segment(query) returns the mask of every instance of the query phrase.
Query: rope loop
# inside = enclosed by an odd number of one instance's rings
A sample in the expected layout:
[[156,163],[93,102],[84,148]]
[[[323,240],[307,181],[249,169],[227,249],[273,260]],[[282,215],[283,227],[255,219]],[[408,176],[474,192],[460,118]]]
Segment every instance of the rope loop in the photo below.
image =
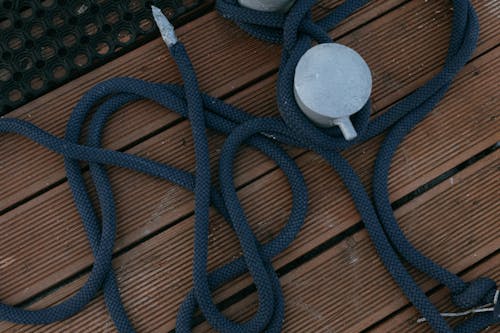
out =
[[481,277],[474,280],[466,284],[466,288],[463,289],[460,293],[456,293],[452,294],[452,301],[454,305],[462,309],[469,309],[481,306],[487,304],[492,303],[497,289],[496,283],[493,279]]
[[[344,2],[324,18],[316,22],[312,21],[311,8],[315,4],[315,0],[297,0],[284,19],[281,13],[265,13],[268,20],[273,22],[271,30],[259,24],[255,17],[263,14],[240,7],[235,0],[218,0],[218,9],[224,17],[229,17],[245,30],[256,38],[283,44],[283,50],[277,85],[278,107],[283,120],[293,133],[297,135],[302,145],[320,154],[340,173],[351,192],[361,214],[376,248],[389,271],[415,306],[423,313],[436,332],[452,332],[452,330],[409,275],[399,265],[393,266],[398,259],[393,256],[392,248],[385,247],[383,242],[393,242],[395,250],[415,267],[444,283],[453,291],[462,290],[455,298],[462,306],[474,300],[478,302],[491,294],[491,282],[488,291],[484,290],[485,282],[474,282],[471,287],[464,290],[465,283],[457,276],[438,265],[414,248],[406,238],[397,224],[391,207],[387,185],[391,159],[399,144],[415,125],[419,123],[433,108],[444,95],[458,71],[463,67],[473,53],[477,41],[479,28],[477,16],[470,2],[466,0],[454,0],[453,28],[450,38],[448,55],[442,70],[426,84],[393,106],[383,114],[370,121],[371,106],[370,101],[351,119],[358,135],[355,140],[345,141],[338,128],[317,128],[302,112],[295,101],[293,87],[295,68],[302,55],[311,47],[313,40],[319,43],[328,43],[332,41],[327,32],[344,19],[369,2],[365,0],[348,0]],[[374,217],[372,211],[361,206],[364,190],[354,185],[356,177],[349,171],[350,167],[339,160],[334,153],[370,139],[388,130],[387,136],[377,157],[374,178],[375,207],[378,215]],[[482,314],[457,326],[457,333],[464,327],[470,331],[478,331],[486,324],[497,321]],[[365,205],[371,206],[372,202],[365,198]],[[280,29],[283,37],[279,38]]]
[[[323,19],[313,22],[310,13],[315,0],[297,0],[288,14],[259,12],[240,7],[235,0],[217,0],[217,7],[224,17],[231,19],[257,38],[284,45],[277,83],[279,118],[256,117],[200,91],[194,69],[182,43],[167,43],[181,74],[185,85],[161,84],[129,78],[116,78],[101,83],[86,92],[73,111],[67,125],[64,139],[58,138],[22,119],[0,118],[0,133],[14,133],[26,137],[63,156],[69,185],[95,259],[88,280],[76,294],[59,304],[42,310],[28,310],[0,303],[0,319],[23,324],[46,324],[66,319],[82,310],[102,288],[107,309],[119,332],[135,332],[122,303],[118,284],[111,263],[116,230],[116,207],[107,167],[111,165],[137,171],[171,182],[194,192],[195,212],[193,267],[193,287],[178,310],[176,333],[191,332],[197,308],[216,330],[226,333],[277,333],[282,331],[285,309],[284,299],[278,275],[271,264],[274,257],[284,251],[296,238],[306,218],[308,203],[307,187],[300,169],[280,144],[287,144],[309,149],[323,157],[339,175],[351,196],[381,260],[395,281],[436,332],[476,332],[500,320],[491,313],[476,314],[453,330],[412,277],[401,259],[451,288],[455,304],[467,308],[483,303],[494,295],[495,282],[484,278],[466,284],[457,276],[427,258],[410,244],[399,227],[392,211],[387,185],[391,160],[397,148],[407,134],[428,114],[444,95],[456,73],[465,65],[474,51],[478,35],[478,20],[469,0],[453,0],[455,8],[448,55],[442,71],[424,85],[394,105],[381,115],[370,121],[370,101],[351,119],[359,135],[356,140],[346,141],[337,128],[319,129],[302,114],[294,100],[293,85],[295,67],[301,56],[311,47],[313,40],[323,44],[332,41],[326,32],[368,2],[364,0],[347,0]],[[168,165],[126,153],[102,148],[102,132],[111,115],[125,105],[140,99],[151,100],[189,119],[195,146],[195,174]],[[242,145],[249,145],[275,161],[286,177],[292,194],[292,205],[286,222],[275,238],[261,245],[253,231],[237,194],[233,172],[234,158]],[[248,272],[255,284],[259,307],[253,317],[241,324],[228,318],[217,306],[212,295],[215,289],[239,277]],[[208,273],[208,243],[211,204],[234,230],[244,255]],[[359,176],[339,151],[383,133],[387,134],[377,155],[373,181],[373,199],[367,192]],[[207,127],[228,135],[222,150],[219,163],[220,192],[211,182]],[[87,161],[101,211],[97,212],[92,202],[80,165],[80,161]],[[80,144],[86,118],[91,118],[86,143]]]

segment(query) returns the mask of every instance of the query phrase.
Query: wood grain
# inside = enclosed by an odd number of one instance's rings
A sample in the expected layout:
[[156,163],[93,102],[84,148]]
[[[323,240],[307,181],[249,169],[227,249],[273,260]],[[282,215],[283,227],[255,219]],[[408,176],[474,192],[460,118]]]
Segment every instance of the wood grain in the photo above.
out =
[[[407,300],[385,270],[375,252],[366,232],[362,231],[350,237],[306,263],[280,278],[288,307],[283,332],[360,332],[399,308],[407,304]],[[500,153],[496,152],[472,166],[457,174],[398,209],[395,213],[401,227],[410,240],[418,249],[441,265],[454,272],[459,272],[498,250],[500,231],[496,228],[500,207],[495,203],[499,185],[498,170]],[[241,320],[249,316],[249,309],[257,309],[255,293],[227,311],[231,317]],[[436,286],[436,282],[412,270],[417,281],[426,291]],[[197,328],[197,332],[212,331],[206,323]],[[498,268],[491,278],[497,278]],[[441,228],[434,227],[438,220]]]
[[[5,222],[5,236],[7,240],[2,247],[7,252],[23,258],[10,265],[9,270],[12,282],[6,281],[0,290],[3,299],[16,303],[54,284],[54,269],[59,266],[57,277],[65,277],[87,265],[91,262],[90,254],[68,192],[67,185],[63,184],[6,214],[2,218]],[[188,193],[180,189],[169,188],[165,183],[125,171],[112,172],[113,187],[116,188],[119,214],[119,234],[118,249],[151,233],[190,213],[192,209],[192,200]],[[191,151],[189,129],[185,123],[164,132],[131,149],[130,152],[167,162],[176,161],[175,166],[190,168],[193,156],[185,151]],[[471,153],[462,154],[475,145],[468,138],[461,150],[456,150],[456,144],[451,148],[454,156],[441,152],[442,147],[436,149],[435,145],[430,146],[436,155],[423,160],[419,154],[414,155],[418,161],[426,161],[432,165],[422,166],[434,168],[437,159],[452,157],[445,162],[467,158]],[[255,154],[248,154],[245,161],[238,164],[242,174],[252,175],[247,180],[257,176],[269,168],[270,162],[262,167],[262,158],[254,159]],[[241,93],[235,99],[244,96],[245,103],[251,103],[254,99],[263,100],[272,110],[273,100],[272,94],[268,93],[264,96],[251,90],[247,93]],[[405,166],[401,169],[394,167],[394,170],[400,170],[402,176],[393,175],[391,182],[391,191],[397,191],[392,184],[399,181],[399,177],[410,183],[415,179]],[[480,143],[480,150],[494,143],[487,131],[477,131],[483,135],[472,140]],[[369,163],[364,164],[365,158],[356,159],[368,167],[363,167],[353,159],[353,163],[366,178],[371,171]],[[392,19],[382,18],[389,24],[393,24],[393,30],[397,32],[400,22],[396,21],[392,15],[401,16],[399,12],[389,13]],[[268,80],[256,86],[260,92],[270,91],[273,81]],[[354,156],[375,150],[364,145],[347,155]],[[464,126],[454,126],[450,130],[462,129],[464,135],[474,135],[469,123]],[[434,127],[435,142],[443,142],[440,133],[441,129]],[[18,241],[24,237],[29,237],[31,246],[27,247],[23,242]],[[450,122],[443,120],[429,122],[440,126]],[[485,99],[493,92],[481,89]],[[36,227],[20,221],[37,221]],[[483,117],[486,126],[491,126],[490,118]],[[60,261],[71,261],[70,265],[61,265]],[[45,263],[39,256],[51,258]],[[491,112],[494,108],[495,104],[487,106]],[[426,169],[427,179],[433,176]],[[22,281],[29,282],[31,287],[24,285]],[[485,136],[489,137],[487,141],[480,140]],[[402,7],[401,11],[414,9]],[[470,111],[463,110],[467,115],[471,115]],[[469,75],[475,75],[476,70],[471,74],[469,66]],[[321,242],[327,238],[321,238],[316,241]],[[421,152],[429,156],[429,151]],[[42,279],[43,283],[33,283]],[[15,283],[19,287],[15,288],[11,283]],[[372,31],[368,24],[367,31]],[[27,250],[26,255],[19,255]],[[476,100],[468,99],[475,104]],[[47,251],[40,251],[41,247]],[[379,24],[376,20],[373,24]]]
[[[227,95],[237,91],[267,74],[277,71],[280,52],[278,46],[265,43],[252,38],[238,28],[232,23],[222,18],[216,12],[212,12],[181,27],[176,33],[185,45],[193,62],[201,87],[205,92],[218,97]],[[30,121],[55,135],[62,136],[71,111],[85,92],[97,83],[113,77],[127,76],[155,82],[179,83],[181,79],[162,39],[157,39],[63,86],[8,114],[7,117],[19,117]],[[38,192],[63,179],[65,175],[61,161],[56,155],[28,141],[9,136],[0,143],[0,153],[3,157],[0,175],[4,181],[0,190],[0,211]],[[180,116],[151,102],[143,101],[124,108],[113,117],[106,130],[104,140],[106,147],[114,149],[120,149],[178,120]],[[372,3],[354,16],[351,20],[335,29],[332,34],[344,34],[403,2],[403,0],[379,0]],[[38,169],[33,173],[29,160],[37,160]],[[336,0],[324,1],[325,5],[334,6],[340,2]]]
[[[340,41],[357,49],[369,62],[374,74],[374,90],[373,99],[375,111],[382,109],[421,85],[437,71],[443,62],[450,25],[450,4],[444,0],[425,3],[411,2],[400,8],[395,14],[384,17],[358,29],[343,37]],[[256,41],[216,14],[211,13],[178,29],[179,37],[186,45],[197,71],[201,86],[207,92],[216,96],[227,95],[266,74],[275,71],[279,62],[279,52],[277,47]],[[9,116],[27,119],[56,135],[62,136],[71,110],[84,92],[100,81],[117,76],[128,76],[158,82],[179,82],[179,77],[162,41],[158,39],[44,96],[12,112]],[[0,143],[0,153],[4,156],[0,176],[6,180],[0,191],[0,211],[39,192],[64,178],[62,162],[57,156],[27,141],[9,137]],[[106,131],[105,142],[107,147],[115,149],[121,148],[179,119],[177,115],[151,102],[141,102],[125,108],[113,117]],[[402,0],[374,1],[332,32],[333,37],[352,30],[388,10],[401,4]],[[482,25],[481,40],[477,53],[483,52],[496,44],[494,27],[500,23],[488,2],[478,2],[477,6]],[[37,173],[33,172],[26,156],[38,162]],[[323,3],[328,9],[339,1]],[[276,114],[274,101],[271,110]],[[256,109],[247,107],[249,113]]]
[[[432,332],[429,326],[425,324],[418,324],[417,320],[421,317],[415,309],[410,307],[392,317],[371,329],[367,332],[380,333],[387,333],[391,332],[398,333],[423,333]],[[463,276],[465,280],[470,281],[476,278],[486,276],[496,280],[496,281],[500,280],[500,254],[498,254],[481,264]],[[433,303],[438,305],[442,312],[455,312],[460,310],[453,307],[449,301],[449,294],[446,289],[442,288],[440,290],[432,294],[430,298]],[[491,327],[481,332],[485,333],[490,332],[496,332],[497,328],[495,327]],[[449,320],[451,323],[456,324],[463,318]]]
[[[0,143],[2,186],[0,192],[0,211],[59,182],[63,183],[0,216],[0,221],[5,231],[1,236],[0,299],[12,304],[25,300],[89,266],[92,260],[76,211],[72,205],[60,158],[22,139],[7,135]],[[155,237],[135,247],[115,260],[127,304],[140,331],[163,331],[172,328],[177,306],[190,284],[190,266],[192,242],[192,197],[190,193],[146,176],[110,168],[113,187],[116,191],[119,219],[117,251],[161,230]],[[476,1],[482,28],[477,57],[459,76],[450,92],[435,111],[409,136],[396,155],[391,173],[391,200],[396,200],[500,140],[496,119],[500,108],[495,81],[500,68],[498,49],[490,50],[499,43],[494,31],[500,20],[489,1]],[[356,48],[368,61],[374,73],[374,112],[381,111],[419,86],[439,70],[445,55],[450,19],[449,3],[445,1],[421,2],[413,1],[400,6],[402,1],[376,1],[331,33],[335,36],[348,32],[340,41]],[[227,100],[257,115],[276,115],[274,88],[279,49],[251,39],[226,21],[211,13],[181,28],[180,37],[186,43],[204,88],[218,96],[230,96]],[[141,102],[127,107],[113,118],[105,136],[106,147],[117,149],[140,140],[127,151],[189,170],[193,168],[192,142],[187,120],[170,127],[179,117],[149,102]],[[71,108],[86,89],[105,78],[125,74],[155,81],[179,79],[161,41],[156,40],[8,115],[28,119],[61,136]],[[275,266],[281,267],[358,222],[359,218],[338,177],[316,155],[292,149],[291,153],[304,171],[311,193],[311,208],[305,227],[293,246],[275,260]],[[283,175],[274,169],[274,164],[256,152],[245,147],[237,161],[236,183],[243,187],[239,192],[258,238],[264,241],[274,236],[286,219],[290,206],[290,193]],[[109,331],[112,326],[99,299],[84,313],[66,322],[42,328],[19,327],[1,323],[0,330],[8,332],[21,330],[74,331],[88,327],[88,319],[95,317],[92,330]],[[214,215],[211,231],[211,269],[239,254],[235,238],[221,219]],[[345,153],[369,188],[373,159],[380,137]],[[442,263],[460,271],[492,252],[491,244],[484,244],[483,229],[477,229],[470,248],[478,248],[479,256],[467,255],[460,260],[443,256]],[[399,294],[394,306],[383,306],[381,310],[352,327],[366,327],[406,304]],[[41,301],[40,305],[53,303],[74,291],[85,278],[81,277]],[[217,299],[222,300],[248,285],[248,279],[242,278],[217,292]],[[213,171],[223,138],[215,133],[210,133]],[[238,310],[238,304],[228,311],[237,317],[248,315]],[[146,141],[139,139],[161,128],[167,128]],[[160,69],[149,66],[156,60],[167,61]],[[432,216],[440,221],[447,217],[430,210]],[[419,197],[407,205],[418,207],[421,203]],[[363,253],[374,256],[373,248],[367,246]],[[254,308],[251,297],[241,303]],[[290,326],[291,331],[302,331],[298,325]],[[199,41],[213,40],[214,44],[206,45]],[[27,160],[28,155],[36,164],[22,162]],[[387,291],[387,299],[397,294]],[[322,306],[333,305],[321,299]],[[262,188],[273,188],[264,194]],[[380,269],[380,279],[386,282]]]
[[[388,275],[374,251],[367,234],[364,230],[347,238],[318,256],[281,277],[287,305],[284,332],[301,332],[312,329],[318,332],[340,331],[345,332],[358,332],[408,303],[400,290]],[[498,158],[500,153],[496,152],[467,168],[398,209],[395,213],[404,231],[412,242],[424,253],[454,272],[460,272],[497,250],[494,240],[499,240],[500,232],[494,232],[499,209],[493,194],[498,188],[498,174]],[[183,244],[192,241],[189,234],[181,239],[170,234],[169,230],[142,244],[145,248],[136,247],[114,261],[126,305],[137,329],[142,332],[168,332],[174,325],[176,306],[181,300],[179,290],[184,290],[190,286],[189,268],[183,269],[177,265],[179,258],[186,258],[185,253],[178,253]],[[84,327],[89,331],[114,332],[105,311],[102,296],[81,313],[69,320],[43,327],[44,332],[76,331]],[[227,314],[236,319],[246,319],[256,307],[255,295],[253,294],[227,309]],[[74,292],[83,281],[84,276],[33,305],[37,308],[55,303]],[[0,331],[34,332],[41,328],[1,323]],[[436,286],[436,282],[415,273],[417,281],[426,291]],[[196,332],[212,331],[205,323],[197,327]],[[481,228],[470,228],[472,219],[481,222]],[[437,220],[447,227],[433,228]],[[250,282],[248,278],[243,278],[245,286]],[[215,299],[222,300],[220,292]],[[496,278],[498,273],[493,272],[492,278]]]
[[[490,99],[497,93],[493,84],[488,84],[496,79],[495,71],[500,64],[493,51],[473,62],[465,69],[448,95],[439,106],[407,139],[395,157],[391,174],[390,187],[393,200],[405,195],[419,186],[498,141],[494,118],[498,109],[498,100]],[[1,252],[7,258],[14,258],[5,269],[9,272],[0,286],[1,299],[16,304],[91,264],[92,258],[67,185],[63,184],[2,216],[5,240],[0,245]],[[189,193],[153,178],[111,168],[111,178],[117,201],[119,248],[174,222],[192,211],[192,199]],[[277,264],[281,265],[341,232],[359,220],[354,207],[336,175],[315,155],[310,153],[299,157],[298,162],[304,172],[310,191],[310,213],[304,230],[291,248],[278,258]],[[261,239],[265,240],[275,234],[284,221],[290,204],[288,187],[280,172],[276,171],[246,186],[241,193],[249,218],[256,226],[255,230]],[[346,154],[365,182],[369,183],[372,165],[379,139],[356,148]],[[162,143],[171,137],[167,130],[164,137],[160,135],[148,141],[150,154],[165,154]],[[215,236],[234,237],[223,225],[220,230],[214,230]],[[178,146],[184,149],[183,143],[188,141],[186,131],[181,131],[185,136],[185,141],[181,139],[176,140]],[[332,216],[320,223],[322,213]],[[262,193],[262,188],[273,188],[272,192]],[[264,209],[261,202],[265,202],[269,209]],[[180,149],[177,155],[182,155],[184,150]],[[214,247],[221,243],[214,240]],[[30,224],[24,221],[37,221]],[[186,232],[192,232],[189,226]]]

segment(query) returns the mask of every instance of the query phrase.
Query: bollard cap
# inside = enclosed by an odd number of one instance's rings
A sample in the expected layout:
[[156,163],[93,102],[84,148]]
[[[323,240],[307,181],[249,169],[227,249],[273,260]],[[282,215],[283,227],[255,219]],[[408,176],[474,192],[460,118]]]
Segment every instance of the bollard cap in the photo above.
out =
[[238,2],[241,6],[255,10],[269,12],[285,12],[289,10],[292,6],[296,0],[238,0]]
[[372,77],[368,65],[358,53],[349,47],[336,43],[323,43],[315,46],[307,51],[299,61],[295,71],[294,84],[294,91],[296,102],[307,117],[317,125],[321,127],[328,127],[339,126],[346,140],[353,140],[357,135],[349,117],[363,108],[369,99],[372,87]]

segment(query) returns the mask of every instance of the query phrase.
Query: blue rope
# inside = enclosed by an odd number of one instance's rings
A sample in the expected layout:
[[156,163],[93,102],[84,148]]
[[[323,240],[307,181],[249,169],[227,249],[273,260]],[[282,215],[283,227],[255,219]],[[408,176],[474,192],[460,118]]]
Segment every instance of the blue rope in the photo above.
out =
[[[152,83],[130,78],[116,78],[98,84],[84,95],[75,108],[67,125],[65,139],[60,139],[23,120],[2,118],[0,122],[0,132],[22,135],[55,152],[64,156],[67,177],[95,259],[88,280],[78,292],[58,305],[43,310],[28,310],[0,303],[0,319],[23,324],[46,324],[66,319],[82,310],[102,288],[107,308],[119,332],[135,332],[122,304],[116,278],[111,264],[116,228],[116,208],[106,166],[112,165],[137,171],[172,182],[195,193],[195,213],[193,275],[193,287],[179,309],[176,330],[180,332],[191,332],[194,312],[199,308],[209,323],[219,332],[278,332],[282,329],[285,307],[279,279],[271,264],[273,258],[287,248],[297,235],[306,216],[308,200],[307,190],[301,171],[278,143],[284,143],[313,150],[325,159],[340,176],[351,194],[376,249],[388,271],[407,296],[436,332],[476,332],[499,321],[497,302],[495,312],[476,314],[452,330],[403,265],[403,260],[449,288],[455,305],[467,309],[492,303],[497,287],[492,279],[480,278],[468,283],[435,263],[413,247],[399,228],[390,204],[387,184],[392,157],[404,137],[428,114],[444,95],[458,71],[464,66],[474,51],[479,29],[476,14],[468,0],[454,0],[453,27],[445,66],[435,77],[380,116],[370,121],[370,103],[351,119],[360,136],[354,141],[345,142],[338,129],[320,129],[312,125],[298,108],[293,97],[293,75],[297,62],[314,40],[321,43],[332,42],[326,32],[366,3],[360,0],[348,0],[323,19],[313,22],[310,10],[315,0],[298,0],[288,14],[264,13],[240,7],[235,0],[218,0],[217,7],[223,16],[234,21],[253,36],[271,42],[284,44],[277,87],[280,118],[261,118],[252,116],[237,108],[200,92],[195,74],[188,56],[181,42],[169,47],[184,80],[184,86]],[[102,148],[102,131],[110,116],[124,105],[140,99],[149,99],[189,119],[195,144],[196,170],[194,175],[179,169],[130,154]],[[261,245],[253,233],[237,195],[233,179],[233,165],[236,152],[244,144],[254,147],[276,162],[286,176],[292,193],[293,205],[287,223],[275,238]],[[259,301],[259,309],[248,322],[237,323],[226,318],[217,308],[212,298],[212,290],[248,272],[252,275]],[[209,211],[210,203],[226,219],[238,237],[243,256],[209,273],[207,266]],[[365,141],[386,131],[386,136],[376,160],[373,181],[373,200],[369,197],[357,174],[339,152],[357,143]],[[228,135],[222,150],[219,165],[220,191],[211,185],[206,127]],[[94,209],[78,161],[88,161],[91,177],[97,192],[101,218]],[[91,115],[87,144],[79,144],[84,122]],[[89,115],[96,105],[98,110]]]

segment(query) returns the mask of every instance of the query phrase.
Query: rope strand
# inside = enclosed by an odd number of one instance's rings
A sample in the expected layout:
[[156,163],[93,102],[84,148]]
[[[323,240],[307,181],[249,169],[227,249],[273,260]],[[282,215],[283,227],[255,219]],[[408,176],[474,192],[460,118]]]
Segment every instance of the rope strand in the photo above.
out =
[[[468,283],[438,265],[415,249],[400,230],[391,208],[387,186],[391,160],[401,141],[433,108],[445,94],[453,78],[469,59],[475,48],[479,29],[476,14],[468,0],[454,0],[453,24],[448,53],[443,69],[432,79],[382,115],[370,120],[370,102],[352,118],[355,129],[360,134],[355,141],[345,141],[338,129],[320,129],[313,125],[300,111],[293,97],[293,73],[300,58],[311,46],[312,42],[327,43],[332,41],[326,32],[369,1],[348,0],[317,22],[312,20],[311,9],[315,0],[298,0],[288,13],[263,13],[240,7],[235,0],[217,0],[217,8],[223,16],[234,21],[253,36],[271,42],[284,44],[277,86],[280,118],[254,117],[224,102],[200,92],[194,70],[184,47],[177,39],[170,24],[157,10],[154,17],[160,21],[162,35],[181,73],[184,86],[154,83],[129,78],[116,78],[100,83],[85,93],[73,111],[67,125],[64,139],[60,139],[23,120],[2,118],[0,122],[0,133],[17,133],[63,156],[69,184],[94,256],[94,263],[88,279],[78,292],[58,305],[40,310],[28,310],[0,303],[0,319],[23,324],[46,324],[66,319],[79,312],[103,289],[107,309],[119,332],[135,332],[122,302],[116,278],[111,263],[116,230],[116,208],[106,166],[112,165],[133,170],[166,180],[195,192],[195,212],[193,274],[193,287],[178,310],[176,328],[179,333],[191,331],[195,311],[199,308],[208,322],[218,331],[230,333],[253,332],[280,332],[283,324],[285,305],[279,279],[271,264],[273,258],[287,248],[299,232],[306,216],[308,204],[307,188],[302,174],[295,162],[279,145],[284,143],[312,150],[324,158],[340,176],[350,193],[382,261],[392,277],[436,332],[476,332],[499,321],[497,302],[493,311],[475,314],[453,330],[408,272],[400,258],[450,288],[454,304],[465,309],[478,308],[499,297],[496,284],[492,279],[480,278]],[[102,132],[110,116],[124,105],[140,99],[151,100],[189,119],[195,144],[196,170],[194,174],[138,156],[102,148]],[[236,152],[245,144],[257,149],[276,162],[287,178],[292,194],[292,208],[286,224],[275,238],[261,245],[253,233],[237,195],[233,177],[233,165]],[[247,272],[251,275],[257,290],[259,305],[255,316],[243,323],[234,322],[219,311],[212,297],[213,290]],[[207,272],[209,212],[209,205],[214,206],[231,226],[238,238],[244,255],[211,272]],[[338,152],[384,132],[388,133],[376,158],[373,180],[374,198],[370,198],[355,171]],[[219,163],[220,192],[211,184],[206,127],[228,135],[223,147]],[[87,161],[101,211],[97,213],[93,206],[78,161]],[[86,145],[79,143],[85,121],[97,105],[91,117]]]

